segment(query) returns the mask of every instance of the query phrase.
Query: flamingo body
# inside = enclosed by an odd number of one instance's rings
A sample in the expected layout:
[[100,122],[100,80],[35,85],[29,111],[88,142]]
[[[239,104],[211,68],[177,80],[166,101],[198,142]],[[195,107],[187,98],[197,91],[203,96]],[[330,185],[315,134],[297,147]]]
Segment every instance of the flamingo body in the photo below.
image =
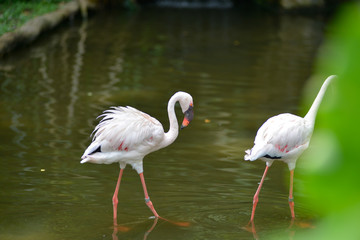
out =
[[104,117],[96,127],[93,133],[94,134],[93,141],[83,154],[81,163],[87,162],[101,164],[110,164],[116,162],[118,162],[123,165],[130,164],[139,173],[143,171],[141,163],[145,155],[164,147],[163,141],[165,137],[165,133],[162,124],[156,119],[132,107],[114,107],[113,109],[105,111],[100,117]]
[[265,163],[270,167],[274,160],[279,160],[288,164],[290,170],[294,169],[296,160],[308,146],[313,130],[313,126],[303,118],[289,113],[284,113],[270,118],[260,127],[255,138],[254,147],[250,150],[246,150],[245,160],[256,161],[254,160],[260,159],[267,162]]
[[93,131],[93,141],[85,151],[82,157],[81,163],[109,164],[118,162],[120,165],[120,171],[113,198],[114,222],[116,226],[117,210],[117,205],[118,201],[117,196],[124,168],[129,164],[136,170],[140,177],[144,192],[146,203],[156,217],[159,217],[153,206],[148,195],[143,174],[143,159],[145,155],[165,147],[174,142],[178,135],[179,128],[175,113],[175,105],[178,101],[185,116],[181,126],[182,129],[187,126],[193,118],[193,100],[190,94],[183,92],[176,92],[170,99],[168,103],[168,115],[170,124],[170,128],[168,132],[164,132],[162,124],[156,119],[147,114],[132,107],[113,107],[99,116],[102,119]]

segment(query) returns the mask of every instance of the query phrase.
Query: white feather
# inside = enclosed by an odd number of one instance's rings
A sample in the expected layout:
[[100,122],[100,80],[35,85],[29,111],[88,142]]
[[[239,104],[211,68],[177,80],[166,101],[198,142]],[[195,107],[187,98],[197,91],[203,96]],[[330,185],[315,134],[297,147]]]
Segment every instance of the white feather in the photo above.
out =
[[105,111],[100,117],[104,117],[96,127],[93,133],[95,141],[109,141],[110,150],[119,150],[130,151],[140,146],[153,146],[162,140],[164,136],[164,131],[160,122],[147,114],[131,107],[114,107],[113,109]]
[[274,158],[274,159],[279,158],[279,160],[286,161],[292,156],[296,155],[300,149],[305,150],[303,146],[307,146],[311,136],[313,127],[307,123],[303,118],[287,113],[269,118],[259,129],[255,138],[254,146],[251,150],[247,150],[245,157],[245,160],[253,161],[262,157],[263,160],[271,162],[273,159],[265,158],[263,157],[267,155]]

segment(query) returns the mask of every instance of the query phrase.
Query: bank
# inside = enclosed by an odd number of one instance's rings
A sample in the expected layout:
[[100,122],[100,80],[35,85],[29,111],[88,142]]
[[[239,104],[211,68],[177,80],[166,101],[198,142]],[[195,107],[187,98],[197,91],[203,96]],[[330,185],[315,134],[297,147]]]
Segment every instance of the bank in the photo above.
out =
[[82,1],[73,0],[75,1],[71,1],[59,4],[57,10],[53,11],[37,17],[31,19],[26,22],[21,26],[12,31],[7,32],[0,36],[0,58],[14,49],[20,45],[27,44],[33,41],[43,32],[51,29],[57,26],[62,22],[66,20],[74,17],[78,14],[82,13],[83,17],[86,17],[87,10],[86,12],[87,7],[94,7],[92,6],[84,6]]

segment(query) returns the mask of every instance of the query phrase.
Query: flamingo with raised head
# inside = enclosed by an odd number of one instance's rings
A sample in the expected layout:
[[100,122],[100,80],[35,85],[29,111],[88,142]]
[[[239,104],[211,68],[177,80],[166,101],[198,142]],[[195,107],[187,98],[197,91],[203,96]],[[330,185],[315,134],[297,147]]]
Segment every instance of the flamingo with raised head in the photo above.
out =
[[103,117],[93,132],[93,141],[85,151],[82,157],[81,163],[111,164],[117,162],[120,164],[120,171],[112,200],[113,204],[113,211],[114,225],[116,225],[117,219],[117,215],[118,193],[124,169],[128,163],[136,170],[140,177],[142,183],[146,204],[150,209],[155,217],[159,217],[149,197],[146,186],[143,173],[143,159],[145,155],[165,147],[174,142],[178,135],[179,129],[179,125],[175,113],[175,104],[179,101],[184,117],[181,128],[187,127],[193,118],[193,100],[191,95],[185,92],[178,91],[169,99],[167,110],[170,123],[170,129],[165,134],[162,124],[156,119],[143,112],[131,107],[114,107],[106,111],[98,117]]
[[253,222],[255,211],[258,201],[258,197],[266,175],[269,168],[275,160],[278,160],[287,163],[290,171],[289,203],[292,219],[295,218],[293,194],[293,178],[296,162],[299,157],[308,147],[313,131],[317,112],[324,95],[329,84],[336,76],[332,75],[325,80],[310,109],[304,118],[292,114],[286,113],[271,117],[260,127],[255,138],[253,149],[246,150],[245,160],[255,161],[255,160],[260,159],[266,162],[266,167],[256,192],[253,198],[253,204],[250,222]]

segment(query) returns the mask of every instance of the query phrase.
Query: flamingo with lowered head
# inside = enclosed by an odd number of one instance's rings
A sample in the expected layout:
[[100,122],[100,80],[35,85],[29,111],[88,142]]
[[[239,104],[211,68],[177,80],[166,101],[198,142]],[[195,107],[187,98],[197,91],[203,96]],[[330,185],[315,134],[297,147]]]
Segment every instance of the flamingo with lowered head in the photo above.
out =
[[143,112],[131,107],[113,107],[112,109],[104,111],[99,117],[103,117],[93,132],[94,136],[92,142],[85,151],[82,157],[81,163],[111,164],[117,162],[120,164],[120,171],[112,200],[113,204],[113,210],[114,226],[117,221],[117,215],[118,193],[123,171],[128,163],[136,170],[140,177],[144,192],[146,205],[150,208],[155,217],[159,217],[149,197],[146,186],[143,173],[143,159],[145,155],[165,147],[174,142],[178,135],[179,125],[175,113],[175,105],[178,101],[185,116],[181,126],[181,129],[187,126],[193,118],[193,100],[191,95],[185,92],[179,91],[170,98],[167,109],[170,123],[170,129],[165,134],[162,124],[156,119]]
[[257,190],[253,198],[253,204],[250,222],[253,223],[256,206],[258,202],[258,197],[265,177],[269,168],[276,159],[287,163],[290,171],[289,203],[292,219],[295,218],[293,194],[293,178],[296,162],[299,157],[308,147],[313,131],[317,112],[327,88],[330,83],[337,76],[333,75],[327,78],[323,84],[310,109],[304,118],[292,114],[286,113],[271,117],[260,127],[255,138],[253,149],[246,150],[245,160],[255,161],[255,160],[260,159],[266,162],[266,167]]

